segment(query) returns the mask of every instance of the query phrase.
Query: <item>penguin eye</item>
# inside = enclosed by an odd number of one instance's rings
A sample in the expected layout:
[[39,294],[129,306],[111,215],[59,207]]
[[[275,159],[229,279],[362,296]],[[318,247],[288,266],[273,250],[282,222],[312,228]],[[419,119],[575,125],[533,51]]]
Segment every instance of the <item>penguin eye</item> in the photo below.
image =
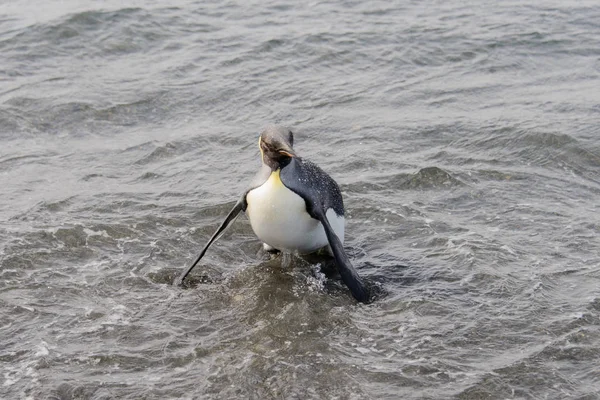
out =
[[273,149],[271,145],[263,141],[261,141],[261,148],[266,151],[271,151]]

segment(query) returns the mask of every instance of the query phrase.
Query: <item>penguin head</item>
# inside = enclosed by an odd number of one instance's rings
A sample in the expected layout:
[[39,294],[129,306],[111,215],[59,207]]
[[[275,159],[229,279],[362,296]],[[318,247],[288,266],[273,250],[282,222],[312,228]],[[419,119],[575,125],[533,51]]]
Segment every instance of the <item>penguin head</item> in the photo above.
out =
[[297,156],[293,149],[293,133],[288,128],[281,126],[274,125],[266,128],[261,134],[259,140],[259,146],[261,153],[263,163],[275,170],[284,166]]

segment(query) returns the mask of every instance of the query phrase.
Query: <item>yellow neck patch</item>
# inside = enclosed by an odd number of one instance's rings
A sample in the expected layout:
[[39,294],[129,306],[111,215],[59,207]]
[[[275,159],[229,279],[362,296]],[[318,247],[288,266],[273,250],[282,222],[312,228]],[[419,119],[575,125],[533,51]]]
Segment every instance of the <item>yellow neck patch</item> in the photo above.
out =
[[280,175],[280,169],[277,169],[271,173],[268,180],[270,184],[275,185],[279,185],[284,186],[281,180]]

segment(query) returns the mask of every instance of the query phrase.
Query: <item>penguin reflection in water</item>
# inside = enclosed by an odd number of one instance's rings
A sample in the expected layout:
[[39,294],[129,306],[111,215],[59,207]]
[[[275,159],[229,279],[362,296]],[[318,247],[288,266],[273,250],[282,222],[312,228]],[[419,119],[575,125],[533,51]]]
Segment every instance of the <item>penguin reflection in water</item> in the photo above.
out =
[[336,182],[315,164],[298,156],[293,149],[293,134],[288,128],[281,126],[270,126],[260,134],[259,143],[262,160],[262,167],[246,191],[205,246],[196,260],[176,281],[181,285],[186,277],[204,255],[208,248],[235,219],[241,211],[245,211],[249,218],[253,230],[268,251],[277,250],[302,254],[309,254],[325,247],[333,254],[336,266],[344,282],[358,301],[366,303],[369,299],[369,292],[350,262],[343,248],[344,232],[344,208],[341,192]]

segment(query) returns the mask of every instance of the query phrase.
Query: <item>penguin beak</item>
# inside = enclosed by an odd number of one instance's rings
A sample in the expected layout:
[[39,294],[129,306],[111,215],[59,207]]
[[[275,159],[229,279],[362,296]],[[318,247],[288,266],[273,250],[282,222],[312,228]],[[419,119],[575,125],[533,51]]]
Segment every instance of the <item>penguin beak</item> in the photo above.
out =
[[272,157],[278,155],[276,154],[286,157],[292,158],[297,157],[296,154],[292,148],[284,144],[278,148],[273,147],[259,139],[259,147],[262,154],[266,154]]
[[286,148],[284,149],[279,149],[277,152],[282,155],[292,158],[296,157],[296,155],[294,151],[290,148]]

